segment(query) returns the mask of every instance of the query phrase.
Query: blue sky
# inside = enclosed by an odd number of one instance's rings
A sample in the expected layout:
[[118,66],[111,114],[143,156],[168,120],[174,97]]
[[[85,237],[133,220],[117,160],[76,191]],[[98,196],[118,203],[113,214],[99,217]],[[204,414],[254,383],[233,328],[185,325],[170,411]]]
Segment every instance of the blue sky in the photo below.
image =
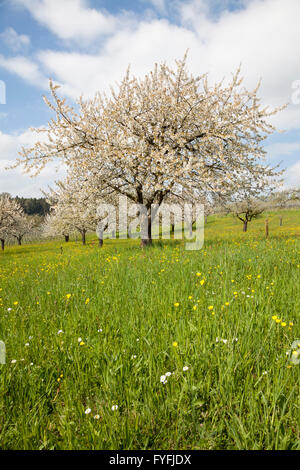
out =
[[14,195],[37,196],[64,173],[59,165],[50,165],[37,179],[22,174],[20,169],[6,171],[5,167],[16,158],[21,146],[32,144],[37,137],[29,128],[44,126],[52,116],[41,97],[48,92],[48,81],[50,77],[61,85],[61,93],[72,103],[80,94],[91,96],[98,90],[107,90],[110,85],[121,79],[129,63],[134,74],[141,76],[150,70],[155,62],[166,61],[171,64],[189,48],[188,68],[195,74],[208,73],[211,82],[228,77],[241,64],[246,87],[251,88],[262,78],[260,95],[265,105],[276,106],[291,101],[287,109],[274,117],[274,124],[286,132],[273,134],[265,143],[269,162],[276,164],[282,161],[282,166],[287,168],[285,186],[300,185],[300,93],[297,93],[300,77],[300,29],[297,22],[300,17],[300,4],[299,0],[163,0],[1,0],[0,5],[0,80],[6,84],[6,104],[0,104],[0,192],[7,191]]

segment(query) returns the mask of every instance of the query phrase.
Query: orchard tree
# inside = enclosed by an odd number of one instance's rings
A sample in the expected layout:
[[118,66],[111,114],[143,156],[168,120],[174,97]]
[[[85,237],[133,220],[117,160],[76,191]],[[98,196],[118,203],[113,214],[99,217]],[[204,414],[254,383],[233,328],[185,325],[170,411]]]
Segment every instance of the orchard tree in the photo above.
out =
[[243,224],[243,232],[247,232],[248,227],[248,223],[259,216],[265,209],[265,204],[261,201],[249,198],[245,198],[240,202],[236,202],[238,203],[233,204],[232,211],[235,217],[237,217]]
[[25,214],[21,214],[23,215],[16,217],[14,222],[10,229],[9,230],[9,235],[13,237],[17,240],[18,245],[21,245],[23,239],[25,235],[28,235],[33,232],[33,229],[37,227],[38,222],[37,218],[33,216],[29,216]]
[[5,241],[11,234],[14,227],[18,222],[24,215],[23,211],[20,205],[15,201],[11,199],[8,195],[0,196],[0,233],[1,249],[4,250],[5,245]]
[[300,199],[300,187],[295,189],[294,188],[291,192],[291,195],[290,200],[294,201],[297,200],[299,201]]
[[83,245],[86,245],[86,235],[89,230],[95,230],[96,226],[96,208],[84,190],[84,187],[79,184],[78,180],[74,180],[69,177],[64,181],[57,181],[55,189],[51,189],[49,193],[44,193],[48,201],[52,207],[53,215],[52,222],[63,229],[63,233],[67,238],[71,232],[78,231],[81,236]]
[[64,212],[60,211],[59,208],[53,209],[45,218],[43,226],[43,235],[47,237],[52,236],[64,236],[65,242],[69,242],[70,235],[74,230],[72,225],[69,220],[64,217]]
[[143,204],[147,210],[147,235],[142,241],[143,245],[151,243],[151,204],[160,206],[176,186],[219,192],[230,191],[245,184],[249,180],[262,181],[265,176],[276,176],[276,170],[261,165],[265,154],[262,144],[267,136],[275,131],[268,118],[283,108],[271,110],[261,106],[258,96],[259,84],[252,92],[243,88],[239,69],[233,76],[229,84],[217,83],[210,86],[206,75],[195,77],[187,73],[185,56],[183,60],[176,62],[175,70],[165,64],[155,65],[154,69],[142,79],[131,76],[128,70],[121,84],[108,95],[98,93],[91,99],[78,99],[78,113],[57,94],[58,86],[50,82],[52,100],[44,99],[55,115],[46,128],[35,130],[47,135],[31,148],[23,148],[16,166],[22,164],[25,171],[39,173],[53,158],[59,158],[78,175],[95,175],[103,191],[107,189],[126,196],[135,203]]

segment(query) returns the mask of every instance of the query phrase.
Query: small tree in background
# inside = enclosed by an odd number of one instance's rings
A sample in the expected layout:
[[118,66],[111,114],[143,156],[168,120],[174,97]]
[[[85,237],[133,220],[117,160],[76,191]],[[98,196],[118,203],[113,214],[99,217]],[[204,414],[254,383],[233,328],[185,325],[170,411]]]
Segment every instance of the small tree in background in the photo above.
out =
[[247,232],[248,227],[248,223],[262,214],[265,209],[265,205],[261,201],[248,198],[240,202],[234,203],[231,209],[234,216],[238,218],[243,224],[243,232]]
[[1,249],[4,250],[5,244],[6,239],[11,235],[13,228],[24,215],[23,211],[20,205],[15,201],[11,199],[8,195],[0,196],[0,233]]
[[44,221],[43,228],[43,235],[47,237],[58,236],[63,236],[66,242],[68,242],[70,237],[74,230],[70,223],[70,221],[64,217],[64,213],[59,211],[59,208],[57,208],[52,210],[52,212],[46,216]]
[[90,230],[95,230],[96,226],[96,209],[86,190],[87,188],[76,179],[66,178],[65,180],[56,182],[56,189],[51,189],[49,193],[44,193],[52,208],[52,215],[47,219],[54,230],[56,230],[65,236],[65,240],[67,241],[70,234],[75,231],[79,232],[81,236],[83,245],[86,245],[86,233]]
[[9,235],[16,239],[19,246],[20,244],[21,246],[24,236],[28,235],[33,232],[33,229],[36,228],[39,222],[39,219],[33,216],[29,216],[25,214],[21,214],[23,215],[16,217],[14,223],[11,227],[9,231]]
[[297,201],[296,200],[300,201],[300,187],[291,191],[291,200]]

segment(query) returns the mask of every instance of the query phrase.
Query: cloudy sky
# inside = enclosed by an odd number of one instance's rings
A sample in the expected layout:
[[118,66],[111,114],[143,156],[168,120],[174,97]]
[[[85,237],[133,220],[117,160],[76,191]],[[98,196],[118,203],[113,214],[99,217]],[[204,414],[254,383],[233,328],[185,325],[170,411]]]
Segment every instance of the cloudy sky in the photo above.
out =
[[40,196],[40,188],[44,189],[63,174],[63,169],[56,165],[49,166],[39,177],[33,178],[22,174],[20,170],[5,170],[8,164],[14,161],[22,145],[30,145],[36,138],[29,128],[44,126],[52,116],[41,97],[48,92],[48,81],[50,77],[62,86],[60,92],[72,102],[80,95],[91,96],[98,90],[106,90],[121,79],[129,63],[133,74],[140,76],[149,71],[155,62],[165,61],[171,65],[189,49],[188,66],[191,72],[198,75],[208,71],[211,83],[222,78],[230,78],[233,71],[241,64],[246,87],[253,88],[261,78],[260,96],[264,104],[274,106],[290,103],[286,109],[274,118],[274,122],[284,133],[277,133],[267,139],[265,146],[268,153],[268,161],[286,168],[285,186],[300,185],[300,0],[13,0],[0,0],[0,192],[7,191],[14,195]]

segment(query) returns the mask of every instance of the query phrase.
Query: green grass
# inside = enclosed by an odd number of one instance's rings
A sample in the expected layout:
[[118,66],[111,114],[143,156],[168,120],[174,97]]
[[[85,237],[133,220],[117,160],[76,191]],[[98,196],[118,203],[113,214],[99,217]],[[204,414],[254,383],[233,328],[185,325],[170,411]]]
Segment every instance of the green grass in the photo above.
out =
[[[294,340],[300,339],[299,317],[300,253],[300,213],[296,211],[282,212],[284,225],[279,228],[279,213],[269,213],[270,239],[264,239],[264,217],[252,222],[246,235],[242,231],[242,224],[231,217],[210,217],[205,232],[205,245],[201,251],[185,251],[182,241],[157,243],[143,251],[136,240],[106,241],[101,250],[91,235],[85,248],[73,240],[67,244],[59,241],[7,248],[0,256],[0,338],[6,343],[7,363],[0,366],[0,448],[8,449],[300,449],[299,365],[291,365],[287,352]],[[164,384],[159,380],[167,371],[172,373]],[[277,324],[274,315],[282,321]]]

